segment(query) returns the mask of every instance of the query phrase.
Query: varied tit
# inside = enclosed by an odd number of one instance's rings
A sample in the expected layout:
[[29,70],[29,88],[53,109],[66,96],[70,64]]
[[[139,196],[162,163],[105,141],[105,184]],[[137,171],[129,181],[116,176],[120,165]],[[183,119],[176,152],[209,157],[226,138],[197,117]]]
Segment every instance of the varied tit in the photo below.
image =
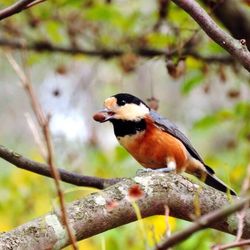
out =
[[223,192],[229,192],[233,195],[237,194],[213,174],[215,172],[208,166],[204,162],[201,157],[184,134],[168,119],[164,118],[154,111],[140,99],[132,95],[125,93],[120,93],[106,99],[104,103],[104,109],[93,116],[94,120],[101,122],[109,121],[113,124],[115,136],[119,142],[143,167],[158,171],[168,172],[173,171],[177,173],[184,171],[195,176],[210,186]]

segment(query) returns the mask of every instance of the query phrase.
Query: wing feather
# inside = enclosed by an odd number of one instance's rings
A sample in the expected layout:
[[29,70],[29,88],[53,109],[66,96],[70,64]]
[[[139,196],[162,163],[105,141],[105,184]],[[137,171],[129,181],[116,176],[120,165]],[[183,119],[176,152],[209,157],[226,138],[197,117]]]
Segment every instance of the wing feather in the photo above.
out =
[[157,126],[161,128],[164,132],[166,132],[170,134],[182,142],[191,156],[203,163],[207,170],[210,174],[214,174],[214,171],[209,166],[205,165],[204,161],[196,150],[192,145],[189,139],[180,131],[176,125],[166,118],[165,118],[161,116],[156,112],[152,110],[151,109],[150,114],[154,121]]

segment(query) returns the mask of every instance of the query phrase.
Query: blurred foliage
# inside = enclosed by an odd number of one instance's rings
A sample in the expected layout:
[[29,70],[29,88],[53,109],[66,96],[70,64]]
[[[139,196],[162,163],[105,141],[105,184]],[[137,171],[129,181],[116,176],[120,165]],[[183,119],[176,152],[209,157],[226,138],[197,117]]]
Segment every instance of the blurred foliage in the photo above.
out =
[[[157,93],[150,93],[156,96],[163,94],[167,102],[170,96],[175,104],[166,103],[166,108],[178,117],[180,109],[184,109],[181,116],[190,118],[193,112],[184,104],[188,97],[203,101],[218,82],[226,86],[221,93],[215,93],[218,99],[226,99],[220,104],[207,103],[211,108],[193,121],[190,129],[196,145],[205,144],[205,161],[214,168],[218,176],[239,192],[245,175],[250,153],[250,83],[249,76],[237,64],[209,63],[205,60],[186,55],[186,52],[198,53],[204,56],[227,56],[226,52],[205,35],[187,14],[170,2],[165,6],[167,10],[164,16],[159,15],[161,1],[136,1],[132,0],[116,1],[92,0],[55,0],[42,3],[0,22],[0,38],[12,41],[17,41],[31,45],[36,44],[37,52],[25,51],[27,65],[31,71],[39,64],[43,64],[45,71],[51,70],[62,75],[67,74],[67,67],[78,61],[89,62],[86,55],[70,55],[39,53],[39,48],[54,45],[74,49],[79,48],[93,51],[112,50],[122,50],[126,54],[104,63],[113,65],[111,75],[119,72],[123,79],[134,79],[138,67],[146,62],[134,51],[146,49],[176,52],[168,57],[159,59],[166,63],[167,80],[163,80],[164,84],[170,86],[173,93],[166,93],[161,90]],[[0,160],[0,232],[9,230],[49,211],[57,204],[53,180],[18,169]],[[124,149],[118,146],[110,150],[104,150],[94,141],[78,146],[77,142],[69,143],[56,156],[59,166],[91,176],[114,177],[133,176],[139,166],[127,153]],[[156,216],[141,220],[146,234],[146,241],[140,230],[140,223],[136,222],[117,228],[78,243],[81,249],[106,249],[110,250],[129,249],[145,249],[151,247],[166,233],[166,216]],[[206,230],[191,237],[174,249],[209,249],[213,244],[232,241],[231,236],[212,230]],[[32,142],[29,146],[25,140],[20,141],[22,132],[20,128],[19,135],[6,137],[2,129],[0,133],[1,142],[34,160],[43,161],[38,149]],[[93,91],[96,98],[101,91],[104,95],[130,88],[135,83],[131,80],[129,86],[115,80],[109,84],[97,86]],[[89,195],[94,189],[76,187],[66,184],[62,184],[67,202]],[[189,223],[169,217],[169,224],[173,233],[186,227]],[[13,102],[18,97],[10,91],[3,94],[1,104],[7,103],[3,98],[7,94]],[[0,104],[2,113],[14,120],[15,114],[13,110],[5,111]],[[1,9],[16,1],[2,0],[0,4]],[[148,87],[143,84],[137,89],[140,94]],[[72,155],[65,149],[71,147],[75,150]],[[2,61],[3,74],[6,70],[6,62]],[[155,81],[153,85],[158,89],[159,82]],[[13,133],[17,131],[16,127],[10,126]],[[160,77],[158,68],[154,78]],[[101,55],[99,60],[110,58]],[[55,140],[56,148],[60,148],[59,143]],[[181,97],[177,99],[176,88]],[[44,73],[35,71],[39,76]],[[97,106],[103,101],[98,99]],[[17,59],[22,58],[17,52]],[[19,125],[12,121],[11,125]],[[75,164],[77,158],[82,159]]]
[[185,95],[186,94],[193,89],[196,85],[201,84],[203,79],[204,79],[204,76],[202,72],[198,70],[192,70],[194,71],[190,71],[189,74],[188,73],[185,80],[182,84],[182,91]]

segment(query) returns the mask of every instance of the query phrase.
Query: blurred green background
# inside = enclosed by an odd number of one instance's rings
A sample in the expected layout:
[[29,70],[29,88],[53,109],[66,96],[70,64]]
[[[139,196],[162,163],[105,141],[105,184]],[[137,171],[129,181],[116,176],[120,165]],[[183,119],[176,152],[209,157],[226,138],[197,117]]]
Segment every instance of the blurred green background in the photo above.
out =
[[[159,112],[176,123],[190,139],[207,164],[213,168],[219,177],[239,192],[250,160],[250,82],[249,73],[231,59],[225,51],[206,36],[188,15],[170,1],[147,1],[121,0],[117,1],[91,0],[54,0],[47,1],[0,22],[0,69],[0,136],[1,144],[35,161],[44,161],[43,154],[44,148],[39,140],[41,136],[30,105],[30,101],[21,85],[17,76],[5,56],[6,52],[11,53],[30,78],[42,107],[46,113],[51,115],[50,125],[54,143],[56,166],[85,175],[105,177],[125,177],[134,176],[139,166],[117,142],[111,124],[97,124],[92,119],[93,113],[101,108],[104,99],[119,92],[128,92],[145,100],[153,96],[159,100]],[[17,168],[0,159],[0,232],[8,231],[51,210],[57,202],[53,180]],[[154,245],[166,232],[166,219],[163,215],[142,220],[147,234],[146,240],[140,230],[139,222],[135,222],[109,231],[78,243],[81,249],[145,249]],[[209,249],[213,244],[229,242],[234,237],[212,230],[206,230],[196,234],[174,248],[177,249]],[[97,190],[61,183],[68,202]],[[188,226],[188,222],[170,218],[169,222],[172,233]],[[141,56],[142,51],[174,52],[168,56]],[[237,1],[245,10],[249,15],[249,7],[245,1]],[[214,7],[207,4],[203,7],[213,16]],[[0,4],[1,9],[15,2],[4,0]],[[15,50],[16,44],[23,44],[24,49]],[[122,54],[112,58],[113,51],[118,51]],[[67,48],[61,53],[58,48]],[[103,51],[109,51],[109,55],[104,55]]]

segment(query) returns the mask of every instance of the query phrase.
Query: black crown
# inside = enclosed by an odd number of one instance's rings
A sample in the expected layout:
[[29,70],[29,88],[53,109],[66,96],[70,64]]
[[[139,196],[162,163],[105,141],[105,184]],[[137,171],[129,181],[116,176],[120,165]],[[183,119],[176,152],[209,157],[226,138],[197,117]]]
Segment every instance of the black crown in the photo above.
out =
[[114,97],[117,99],[117,104],[120,106],[122,106],[126,104],[135,104],[140,105],[141,103],[145,105],[147,108],[148,106],[143,101],[136,97],[130,94],[126,93],[120,93],[113,96]]

